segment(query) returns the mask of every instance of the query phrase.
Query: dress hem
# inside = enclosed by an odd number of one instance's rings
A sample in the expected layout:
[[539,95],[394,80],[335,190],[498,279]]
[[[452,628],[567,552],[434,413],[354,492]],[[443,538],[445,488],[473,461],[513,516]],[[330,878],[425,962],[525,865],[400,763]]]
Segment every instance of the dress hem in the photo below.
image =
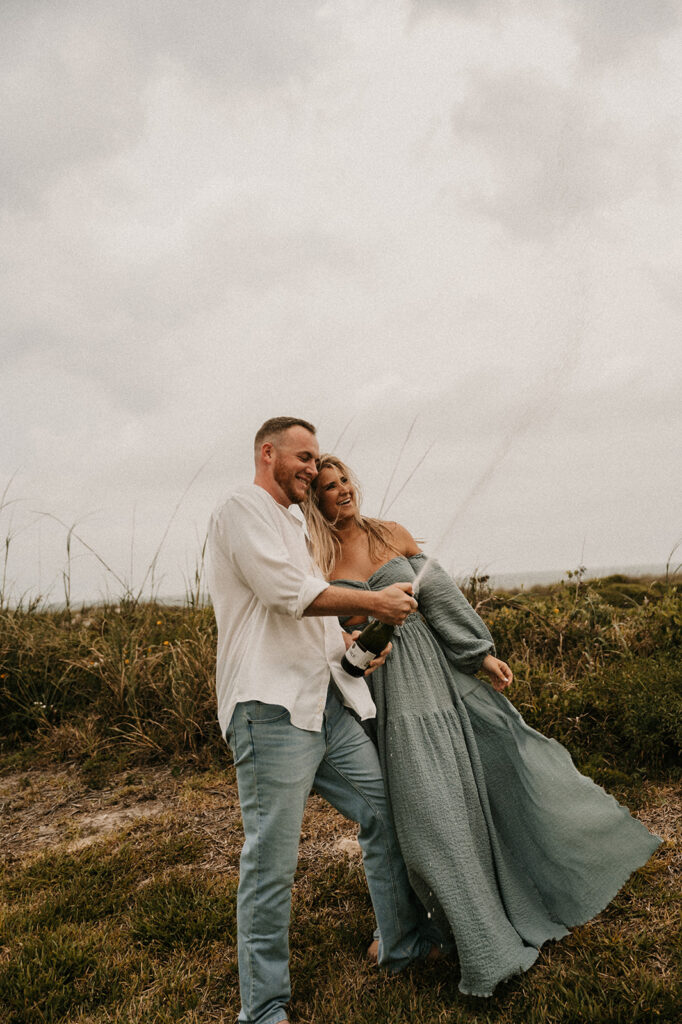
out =
[[[665,840],[657,836],[658,841],[646,858],[627,873],[614,890],[609,889],[610,896],[600,898],[600,906],[586,917],[572,923],[562,922],[556,922],[567,929],[578,928],[592,920],[604,911],[625,886],[633,875],[645,865]],[[494,994],[497,987],[516,975],[523,974],[536,963],[542,948],[549,942],[559,942],[568,932],[563,935],[557,936],[549,936],[537,947],[536,954],[527,966],[519,966],[504,974],[493,984],[491,991],[483,993],[461,987],[461,982],[458,987],[459,993],[476,998],[491,998]]]

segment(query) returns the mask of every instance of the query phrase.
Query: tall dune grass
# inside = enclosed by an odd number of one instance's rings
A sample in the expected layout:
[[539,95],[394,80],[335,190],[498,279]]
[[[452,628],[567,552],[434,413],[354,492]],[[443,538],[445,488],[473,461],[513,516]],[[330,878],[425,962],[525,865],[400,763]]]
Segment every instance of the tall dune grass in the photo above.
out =
[[[215,624],[211,608],[190,595],[183,607],[173,607],[125,598],[119,602],[78,610],[0,609],[0,753],[11,760],[73,760],[96,776],[113,764],[146,763],[176,758],[202,765],[226,756],[215,715]],[[682,639],[682,590],[675,581],[629,581],[620,577],[586,583],[571,581],[527,592],[490,592],[483,578],[472,577],[465,589],[494,634],[499,655],[510,662],[517,678],[510,695],[530,724],[560,740],[595,771],[658,772],[675,768],[682,756],[682,689],[679,662]]]
[[[174,807],[163,818],[138,822],[83,848],[59,846],[19,861],[9,853],[0,866],[0,1024],[164,1024],[235,1019],[239,1004],[236,957],[236,868],[241,840],[235,796],[217,811]],[[291,933],[294,1020],[307,1024],[330,1021],[372,1024],[577,1024],[586,1020],[608,1024],[678,1020],[682,1009],[676,974],[679,957],[679,844],[672,839],[632,879],[604,913],[557,944],[546,946],[533,970],[504,984],[490,1001],[469,1000],[459,995],[457,963],[446,959],[390,977],[369,966],[363,955],[374,923],[361,865],[318,841],[319,818],[312,818],[303,840],[294,892]],[[234,772],[195,771],[229,760],[216,722],[214,685],[215,625],[212,611],[191,592],[181,608],[132,599],[82,609],[0,608],[0,772],[65,762],[78,765],[77,793],[108,801],[134,786],[139,764],[174,764],[173,772],[144,771],[145,777],[181,777],[198,801],[203,791],[234,795]],[[484,577],[472,576],[464,590],[488,623],[516,678],[511,696],[530,724],[566,743],[579,766],[637,808],[644,793],[668,800],[682,763],[682,588],[672,580],[642,581],[617,578],[585,583],[580,572],[561,584],[528,592],[491,592]],[[12,780],[40,790],[42,772],[13,773]],[[219,832],[223,859],[214,869],[215,840]],[[652,786],[639,786],[644,777],[661,780]]]

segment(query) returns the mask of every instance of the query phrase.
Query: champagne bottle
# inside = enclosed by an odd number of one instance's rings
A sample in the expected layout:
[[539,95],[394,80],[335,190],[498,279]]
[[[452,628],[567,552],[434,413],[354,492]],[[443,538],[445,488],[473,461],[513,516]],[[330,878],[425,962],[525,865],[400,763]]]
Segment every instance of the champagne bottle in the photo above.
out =
[[372,620],[361,632],[348,649],[341,660],[341,666],[349,674],[356,677],[362,676],[374,658],[380,654],[390,641],[394,631],[394,626],[382,623],[377,620]]

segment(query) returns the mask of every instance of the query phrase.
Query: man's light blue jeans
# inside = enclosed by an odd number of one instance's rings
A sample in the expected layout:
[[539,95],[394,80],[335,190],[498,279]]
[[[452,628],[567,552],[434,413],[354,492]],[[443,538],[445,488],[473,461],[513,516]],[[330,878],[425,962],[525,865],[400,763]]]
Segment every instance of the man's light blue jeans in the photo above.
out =
[[292,885],[297,862],[300,833],[306,801],[312,788],[349,819],[358,822],[365,872],[380,934],[379,963],[395,972],[429,951],[430,941],[419,930],[419,911],[396,840],[376,749],[358,722],[346,711],[330,686],[321,733],[292,727],[286,708],[253,701],[238,704],[226,735],[235,759],[245,839],[241,855],[237,910],[239,974],[242,1006],[238,1021],[250,1024],[272,1024],[285,1018],[290,992],[288,935]]

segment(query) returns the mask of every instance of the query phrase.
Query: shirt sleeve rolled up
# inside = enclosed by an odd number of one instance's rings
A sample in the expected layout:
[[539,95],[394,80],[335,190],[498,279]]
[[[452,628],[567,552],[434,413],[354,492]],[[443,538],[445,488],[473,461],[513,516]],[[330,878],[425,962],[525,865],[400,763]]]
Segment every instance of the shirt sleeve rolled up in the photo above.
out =
[[[229,521],[224,515],[216,524],[221,545],[236,572],[257,598],[268,610],[300,620],[306,609],[329,584],[322,577],[306,572],[292,561],[291,553],[276,526],[263,510],[235,496],[230,502]],[[300,543],[305,544],[303,534]]]

